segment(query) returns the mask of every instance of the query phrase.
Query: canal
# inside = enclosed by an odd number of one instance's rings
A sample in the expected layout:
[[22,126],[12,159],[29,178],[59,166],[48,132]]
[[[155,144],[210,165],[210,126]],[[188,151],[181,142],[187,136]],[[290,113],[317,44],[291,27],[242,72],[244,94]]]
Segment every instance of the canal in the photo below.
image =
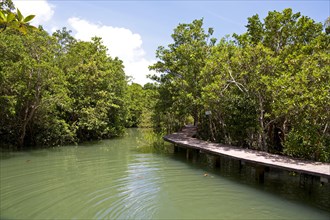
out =
[[252,178],[253,168],[244,168],[243,172],[238,173],[235,167],[235,162],[230,160],[223,162],[221,169],[215,169],[207,166],[207,160],[199,162],[187,161],[185,155],[180,153],[148,153],[140,147],[144,133],[137,129],[128,129],[125,137],[78,145],[11,153],[2,153],[0,163],[0,219],[300,219],[330,219],[329,184],[322,185],[315,181],[312,187],[302,188],[297,183],[298,178],[293,174],[272,170],[268,175],[264,184],[260,184]]

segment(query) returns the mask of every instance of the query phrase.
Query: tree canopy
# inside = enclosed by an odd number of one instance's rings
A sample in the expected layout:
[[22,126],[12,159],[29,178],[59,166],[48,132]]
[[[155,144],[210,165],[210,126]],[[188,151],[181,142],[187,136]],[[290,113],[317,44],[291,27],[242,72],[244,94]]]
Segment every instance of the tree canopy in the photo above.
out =
[[160,83],[160,97],[164,98],[159,104],[157,109],[162,115],[165,114],[166,120],[173,120],[170,118],[179,118],[178,123],[184,122],[187,115],[191,115],[194,119],[196,125],[199,121],[199,113],[201,109],[201,94],[202,86],[199,82],[201,81],[201,72],[205,65],[206,60],[210,53],[210,49],[215,43],[215,39],[211,37],[213,33],[213,29],[209,28],[206,34],[203,28],[203,19],[195,20],[190,24],[180,24],[174,29],[174,33],[172,35],[173,43],[166,48],[161,46],[156,50],[156,56],[160,61],[149,67],[152,70],[162,73],[160,76],[155,75],[150,77]]
[[58,31],[51,36],[42,29],[25,35],[15,29],[9,29],[0,35],[0,48],[1,53],[0,64],[0,100],[1,106],[0,125],[0,137],[2,144],[10,144],[15,148],[22,149],[28,146],[41,145],[55,145],[111,137],[121,135],[124,130],[128,114],[127,101],[127,78],[124,72],[122,61],[117,58],[110,57],[100,38],[95,38],[90,42],[78,41],[74,39],[66,29]]
[[[240,35],[234,33],[232,37],[220,39],[216,45],[215,40],[209,37],[213,34],[211,28],[206,35],[203,26],[203,20],[196,20],[189,24],[179,24],[172,35],[174,42],[166,47],[160,46],[155,54],[160,61],[149,67],[161,73],[151,78],[159,83],[158,90],[160,98],[156,105],[157,111],[161,113],[155,123],[177,128],[183,125],[192,115],[198,125],[198,135],[204,139],[245,147],[280,153],[301,158],[325,161],[330,161],[330,132],[329,128],[330,114],[330,95],[329,53],[330,37],[327,30],[327,23],[323,25],[299,13],[295,13],[290,9],[286,9],[281,12],[271,10],[262,21],[257,14],[249,18],[246,26],[247,32]],[[206,110],[212,114],[205,115]]]

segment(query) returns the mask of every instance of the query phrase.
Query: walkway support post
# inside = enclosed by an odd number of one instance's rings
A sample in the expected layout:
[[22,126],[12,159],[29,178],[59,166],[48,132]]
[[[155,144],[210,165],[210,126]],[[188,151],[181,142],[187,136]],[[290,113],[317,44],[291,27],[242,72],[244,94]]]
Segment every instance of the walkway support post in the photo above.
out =
[[179,152],[179,148],[175,143],[174,145],[174,151],[175,153]]
[[239,160],[239,172],[240,174],[242,170],[244,165],[245,165],[245,161],[241,160]]
[[194,163],[198,162],[199,156],[199,150],[197,149],[186,149],[186,159],[188,160],[192,160],[193,164]]
[[262,184],[264,183],[264,179],[265,167],[258,165],[255,167],[256,173],[256,179],[258,183]]
[[192,157],[193,163],[197,163],[199,159],[199,150],[197,149],[193,149],[193,153],[192,151],[193,154]]
[[308,189],[309,194],[313,193],[312,192],[313,187],[314,183],[314,176],[312,175],[307,174],[303,173],[300,173],[300,175],[299,184],[301,188]]
[[221,157],[219,156],[216,157],[215,166],[216,168],[220,168],[221,166]]
[[190,158],[190,149],[187,148],[186,151],[186,159],[189,160]]

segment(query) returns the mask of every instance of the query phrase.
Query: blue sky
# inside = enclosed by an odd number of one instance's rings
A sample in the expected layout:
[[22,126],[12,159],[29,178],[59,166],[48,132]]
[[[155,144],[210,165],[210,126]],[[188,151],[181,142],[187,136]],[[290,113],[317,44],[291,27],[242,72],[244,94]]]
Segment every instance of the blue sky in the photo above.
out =
[[263,19],[269,11],[281,11],[286,8],[292,8],[294,12],[299,12],[303,15],[309,16],[316,21],[323,23],[330,14],[330,1],[326,0],[317,1],[309,0],[296,0],[286,1],[282,0],[228,1],[215,0],[211,1],[142,1],[119,1],[105,0],[101,1],[79,0],[72,1],[58,0],[14,0],[15,5],[25,14],[36,14],[35,25],[41,24],[49,32],[66,27],[71,30],[76,38],[83,40],[88,40],[93,36],[97,35],[103,38],[104,44],[108,47],[110,56],[117,56],[123,60],[127,75],[133,76],[135,82],[142,84],[148,81],[144,76],[149,73],[147,66],[155,62],[155,51],[159,45],[165,46],[172,42],[171,37],[174,28],[180,23],[189,23],[196,19],[204,18],[204,28],[214,27],[214,37],[219,38],[236,33],[244,33],[248,17],[257,14]]

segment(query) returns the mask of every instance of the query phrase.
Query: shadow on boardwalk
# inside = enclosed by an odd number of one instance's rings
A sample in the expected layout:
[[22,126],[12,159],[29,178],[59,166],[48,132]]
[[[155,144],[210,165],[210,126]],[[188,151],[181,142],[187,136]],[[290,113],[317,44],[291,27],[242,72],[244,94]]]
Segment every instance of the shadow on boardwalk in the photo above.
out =
[[302,160],[280,155],[272,154],[265,152],[248,149],[245,149],[232,146],[204,141],[199,139],[193,138],[197,131],[196,127],[188,126],[184,128],[183,127],[182,131],[165,136],[164,139],[166,141],[182,147],[195,149],[217,155],[225,156],[233,158],[240,160],[262,165],[300,173],[313,175],[322,177],[330,179],[330,164],[326,163]]

